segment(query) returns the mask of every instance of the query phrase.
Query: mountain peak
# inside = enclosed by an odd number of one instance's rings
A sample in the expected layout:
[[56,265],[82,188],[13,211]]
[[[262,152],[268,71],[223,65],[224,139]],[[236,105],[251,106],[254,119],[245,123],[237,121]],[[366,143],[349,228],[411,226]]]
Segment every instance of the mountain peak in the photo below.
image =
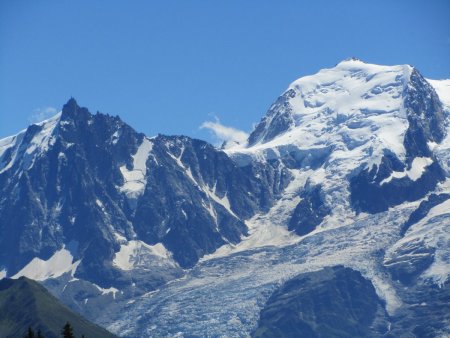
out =
[[[345,116],[349,119],[364,118],[374,114],[380,114],[385,112],[401,111],[403,90],[410,81],[413,68],[407,65],[388,66],[365,63],[354,57],[340,62],[335,67],[323,69],[315,74],[302,77],[292,82],[288,88],[270,108],[267,114],[249,137],[249,146],[259,143],[266,143],[294,128],[300,126],[306,121],[319,114],[323,116],[320,126],[332,126],[333,122],[324,120],[333,115],[340,116]],[[341,118],[334,118],[338,123]]]
[[71,97],[67,102],[65,105],[70,106],[78,106],[76,99],[73,97]]
[[86,108],[80,107],[75,99],[76,98],[71,97],[63,107],[62,112],[61,120],[84,120],[89,118],[91,114],[89,112]]
[[67,114],[68,113],[74,112],[80,108],[75,98],[71,97],[66,103],[63,107],[62,112]]
[[353,57],[349,57],[345,59],[338,63],[338,64],[351,62],[364,63],[366,63],[362,61],[362,60],[356,57],[352,56]]

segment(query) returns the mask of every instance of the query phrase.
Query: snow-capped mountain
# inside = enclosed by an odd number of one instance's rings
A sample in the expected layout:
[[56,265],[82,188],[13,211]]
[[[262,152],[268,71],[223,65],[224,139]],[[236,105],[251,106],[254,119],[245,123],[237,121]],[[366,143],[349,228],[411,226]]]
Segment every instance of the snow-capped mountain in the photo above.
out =
[[[136,132],[117,117],[90,113],[71,98],[60,114],[0,142],[0,268],[5,276],[27,276],[41,281],[67,304],[121,336],[268,336],[310,332],[317,334],[334,334],[319,319],[332,315],[347,335],[437,335],[450,330],[448,309],[450,262],[449,240],[450,200],[450,80],[426,80],[413,66],[378,66],[351,59],[294,81],[275,102],[244,144],[229,145],[221,151],[202,141],[180,136],[159,136],[150,138]],[[320,309],[301,303],[304,319],[287,323],[277,319],[299,309],[295,304],[332,288],[337,288],[335,301]],[[351,324],[338,317],[358,312],[368,313],[364,318],[344,316],[362,324],[350,331]],[[108,305],[109,310],[100,317],[97,310]],[[293,325],[305,331],[284,332]],[[314,331],[316,327],[325,327],[324,331]],[[348,297],[356,297],[349,306]]]
[[[71,98],[55,118],[31,126],[17,135],[2,140],[0,151],[0,212],[2,221],[0,225],[0,270],[3,276],[14,277],[24,276],[44,281],[57,278],[66,295],[72,298],[71,290],[86,289],[85,282],[91,282],[89,295],[109,295],[113,296],[141,294],[184,274],[183,269],[191,267],[203,256],[228,243],[238,243],[247,230],[244,221],[256,212],[268,210],[290,179],[288,172],[275,164],[267,166],[256,163],[245,167],[238,166],[223,152],[204,142],[180,136],[160,136],[149,138],[136,132],[116,117],[100,114],[93,115]],[[83,302],[90,297],[83,297],[79,302]]]

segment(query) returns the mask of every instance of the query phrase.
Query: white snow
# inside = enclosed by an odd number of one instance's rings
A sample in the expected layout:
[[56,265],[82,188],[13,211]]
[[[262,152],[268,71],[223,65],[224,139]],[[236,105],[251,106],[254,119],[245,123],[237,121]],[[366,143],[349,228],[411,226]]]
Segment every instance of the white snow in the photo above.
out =
[[[61,116],[61,112],[49,119],[35,124],[36,125],[43,128],[27,143],[29,144],[23,144],[23,140],[27,130],[22,130],[19,134],[0,140],[0,173],[7,171],[19,160],[22,169],[27,170],[33,166],[35,158],[48,150],[50,146],[54,143],[55,139],[53,134],[56,126],[57,126]],[[11,159],[7,163],[3,157],[6,151],[6,150],[13,148]]]
[[104,206],[102,202],[98,199],[96,199],[96,204],[102,209],[104,209]]
[[126,236],[125,238],[123,235],[122,235],[116,232],[115,231],[114,236],[115,238],[118,243],[122,243],[127,242]]
[[402,102],[402,92],[408,81],[412,68],[406,65],[396,66],[381,66],[368,64],[358,61],[343,61],[334,68],[322,70],[314,75],[303,77],[289,85],[288,90],[294,90],[295,96],[288,101],[295,121],[295,126],[285,133],[266,143],[260,143],[248,148],[240,146],[225,150],[231,154],[235,152],[252,152],[278,148],[284,145],[295,145],[302,149],[325,147],[331,144],[338,145],[337,149],[350,151],[354,148],[361,147],[361,152],[354,155],[367,157],[369,149],[372,157],[382,155],[383,149],[390,149],[400,158],[404,157],[403,137],[408,125]]
[[54,140],[52,133],[59,121],[61,116],[61,112],[53,117],[45,121],[35,124],[42,127],[42,130],[34,136],[29,145],[26,151],[27,154],[32,154],[37,148],[42,152],[47,150],[49,145],[51,145]]
[[69,272],[73,276],[81,260],[74,262],[73,257],[69,251],[63,247],[63,248],[57,251],[46,261],[36,257],[32,259],[29,263],[16,274],[12,278],[16,279],[20,277],[24,276],[28,278],[36,280],[41,281],[45,280],[49,278],[55,278]]
[[444,140],[439,144],[435,146],[433,150],[442,168],[446,171],[447,175],[447,177],[450,177],[450,122],[449,125],[447,129],[447,134]]
[[450,79],[440,80],[435,80],[427,79],[427,80],[434,88],[439,97],[440,101],[441,101],[448,112],[450,112]]
[[380,183],[382,185],[389,182],[394,178],[399,179],[399,178],[408,177],[412,180],[415,181],[421,177],[427,167],[433,163],[433,161],[431,158],[421,157],[416,157],[413,161],[410,169],[400,172],[394,172]]
[[[450,224],[447,219],[450,215],[450,200],[447,200],[442,203],[432,208],[425,217],[411,227],[407,232],[404,237],[397,242],[387,251],[387,258],[389,259],[396,255],[396,252],[402,248],[415,246],[435,248],[434,261],[430,267],[422,274],[422,279],[429,279],[439,285],[444,284],[448,279],[450,275],[450,262],[448,258],[450,255]],[[417,254],[408,254],[411,255],[419,255]]]
[[146,182],[147,167],[146,165],[147,159],[153,147],[153,144],[151,140],[145,137],[143,141],[139,147],[137,151],[133,156],[133,168],[130,170],[127,169],[126,165],[119,167],[124,179],[124,183],[120,190],[126,194],[128,198],[135,199],[141,196],[144,191],[147,181]]
[[137,267],[150,268],[155,265],[158,266],[176,266],[176,263],[173,261],[171,253],[166,249],[162,243],[158,243],[154,245],[149,245],[142,241],[136,240],[132,240],[120,245],[120,250],[114,255],[113,264],[120,269],[127,271],[137,268]]
[[[16,144],[21,142],[21,139],[24,137],[25,129],[18,134],[13,136],[10,136],[0,140],[0,159],[2,159],[3,154],[10,148],[15,146]],[[4,161],[0,161],[1,164]]]
[[102,288],[99,286],[93,283],[92,284],[103,294],[101,295],[106,295],[112,293],[114,300],[116,297],[116,293],[119,292],[121,292],[116,288],[112,287],[108,288]]
[[447,219],[439,220],[439,216],[445,215],[450,216],[450,199],[434,207],[430,210],[427,216],[416,225],[412,229],[410,238],[406,237],[406,240],[411,240],[411,237],[422,237],[427,245],[436,248],[435,256],[435,260],[428,270],[424,271],[423,278],[429,278],[441,286],[449,279],[450,273],[450,262],[448,258],[450,254],[450,225]]
[[447,122],[447,133],[445,139],[439,144],[433,144],[433,150],[436,155],[438,159],[440,164],[447,173],[447,176],[450,176],[450,119],[449,121],[450,113],[450,79],[444,80],[427,80],[433,86],[437,93],[441,102],[442,102],[445,110],[446,110]]
[[226,193],[225,193],[223,197],[219,197],[216,192],[216,184],[211,190],[211,188],[207,186],[203,186],[202,189],[207,195],[209,198],[225,208],[229,214],[230,214],[236,218],[239,218],[231,209],[230,203]]
[[114,144],[115,145],[118,141],[120,137],[120,133],[118,129],[117,131],[115,131],[111,137],[111,141],[113,145]]
[[6,277],[7,275],[7,271],[6,269],[2,269],[1,271],[0,269],[0,280]]

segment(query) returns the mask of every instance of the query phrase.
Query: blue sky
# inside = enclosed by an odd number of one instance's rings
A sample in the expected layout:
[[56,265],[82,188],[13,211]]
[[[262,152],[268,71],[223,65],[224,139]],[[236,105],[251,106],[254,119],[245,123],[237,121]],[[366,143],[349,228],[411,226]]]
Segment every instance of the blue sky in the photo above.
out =
[[330,67],[349,56],[356,56],[366,62],[385,64],[413,64],[428,78],[450,78],[450,1],[445,0],[309,1],[95,1],[45,1],[1,0],[0,8],[0,137],[14,134],[29,124],[54,113],[72,96],[93,112],[99,111],[119,116],[137,130],[151,136],[157,134],[183,134],[217,143],[209,131],[198,128],[206,121],[216,121],[249,132],[280,93],[296,78],[317,72],[321,68]]

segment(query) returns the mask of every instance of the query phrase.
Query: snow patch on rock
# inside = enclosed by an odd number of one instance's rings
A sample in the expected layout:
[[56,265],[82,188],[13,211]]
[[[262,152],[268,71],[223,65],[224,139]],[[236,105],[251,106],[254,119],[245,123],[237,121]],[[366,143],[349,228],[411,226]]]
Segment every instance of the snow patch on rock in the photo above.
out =
[[120,245],[120,250],[115,255],[113,261],[113,265],[122,270],[129,271],[138,267],[151,269],[154,266],[170,266],[175,267],[177,265],[172,258],[170,251],[169,252],[161,242],[154,245],[149,245],[142,241],[136,240],[132,240]]
[[142,142],[137,151],[133,156],[133,167],[129,171],[125,165],[120,167],[120,170],[124,179],[124,183],[120,190],[125,193],[128,198],[132,199],[136,199],[141,196],[145,188],[147,181],[146,182],[147,167],[146,165],[147,159],[153,147],[153,143],[147,138],[144,138],[143,142]]
[[444,106],[447,111],[450,112],[450,79],[440,80],[435,80],[427,79],[427,80],[434,88],[440,100]]
[[112,293],[113,298],[115,299],[116,297],[116,293],[119,292],[121,292],[116,288],[112,287],[108,288],[103,288],[93,283],[94,286],[100,291],[102,295],[107,295]]
[[47,260],[43,260],[39,258],[35,257],[23,268],[11,278],[16,279],[23,276],[34,280],[41,281],[51,278],[55,278],[69,272],[73,276],[81,260],[75,261],[70,251],[64,247],[57,251]]
[[433,163],[433,161],[431,158],[421,157],[416,157],[413,161],[410,169],[400,172],[395,172],[397,171],[392,172],[390,176],[383,180],[380,184],[382,185],[389,182],[393,179],[399,179],[404,177],[408,177],[412,180],[415,181],[420,178],[425,171],[425,169]]

